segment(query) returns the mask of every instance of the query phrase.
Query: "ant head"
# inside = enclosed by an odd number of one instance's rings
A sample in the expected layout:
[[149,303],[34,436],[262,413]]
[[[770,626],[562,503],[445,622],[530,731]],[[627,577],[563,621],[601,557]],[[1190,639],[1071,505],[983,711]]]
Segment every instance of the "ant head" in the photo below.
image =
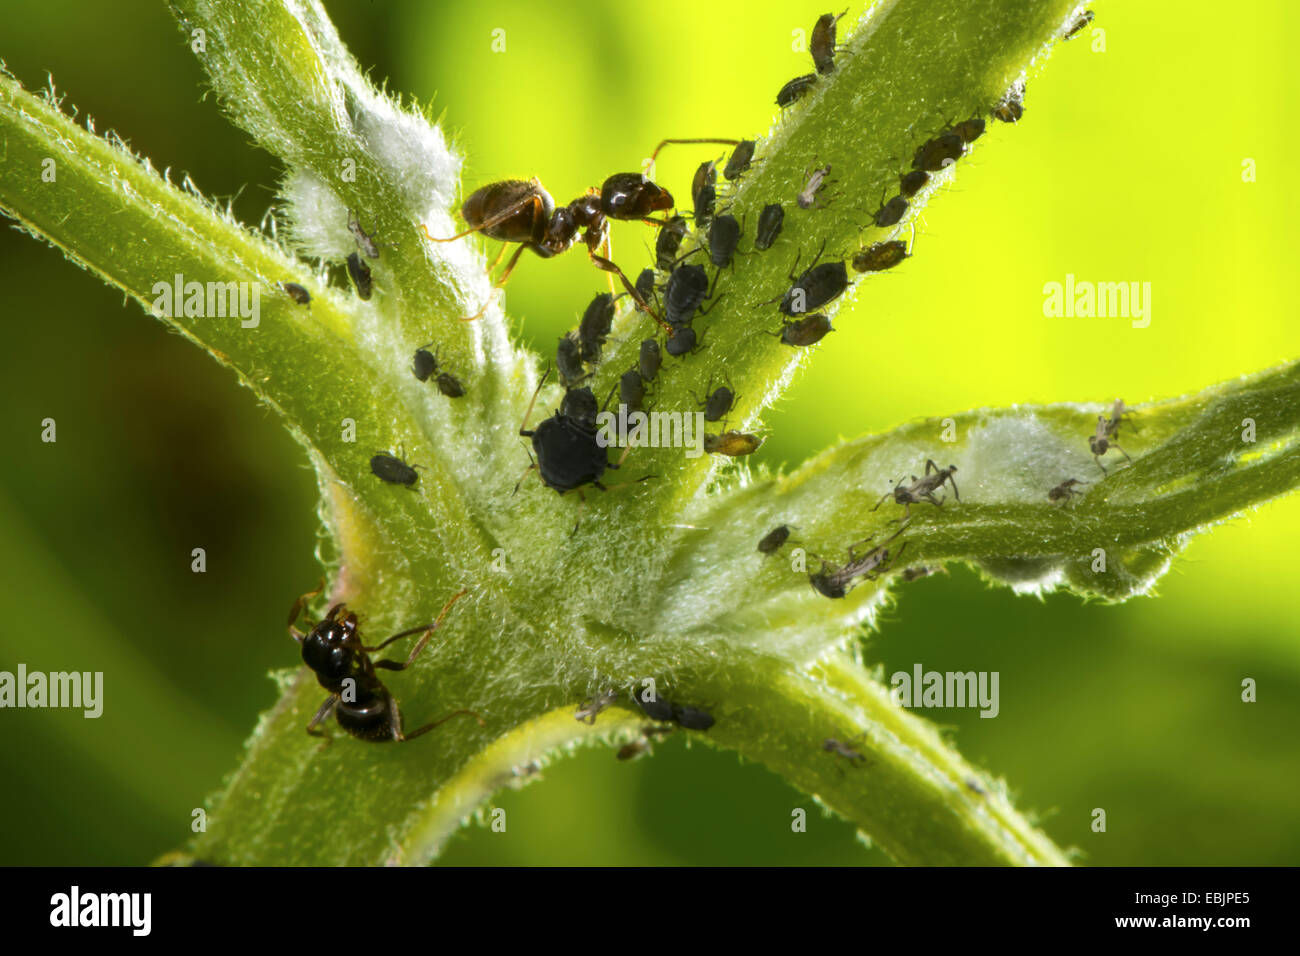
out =
[[346,609],[341,604],[330,609],[328,616],[314,626],[302,643],[302,656],[305,664],[323,680],[340,681],[353,670],[357,653],[360,647],[355,614],[348,613],[340,621],[338,614]]
[[673,197],[669,192],[639,173],[620,173],[609,177],[604,183],[601,190],[600,203],[602,211],[611,218],[623,220],[632,220],[644,218],[655,212],[671,209],[674,205]]
[[1104,454],[1109,449],[1109,441],[1104,437],[1094,436],[1090,436],[1089,439],[1090,448],[1093,454],[1098,455]]

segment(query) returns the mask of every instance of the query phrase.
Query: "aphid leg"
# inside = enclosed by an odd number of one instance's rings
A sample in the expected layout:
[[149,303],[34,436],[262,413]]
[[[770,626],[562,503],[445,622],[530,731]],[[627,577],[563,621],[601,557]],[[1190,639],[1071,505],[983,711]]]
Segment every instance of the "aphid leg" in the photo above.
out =
[[548,365],[535,390],[527,410],[521,424],[519,434],[523,437],[532,437],[533,432],[525,429],[526,424],[534,409],[536,400],[550,373],[550,366]]
[[[532,462],[523,472],[517,482],[512,495],[517,494],[522,482],[529,472],[535,471],[537,467],[535,462]],[[530,459],[531,461],[531,455],[529,455]]]
[[394,732],[394,739],[399,742],[406,742],[414,739],[430,731],[454,717],[462,714],[472,716],[482,728],[487,724],[478,713],[464,708],[453,711],[442,718],[425,725],[408,734],[402,734],[400,713],[394,703],[390,725]]
[[320,724],[332,715],[340,699],[338,694],[331,694],[323,703],[307,726],[306,730],[309,735],[328,738],[328,734],[316,729]]

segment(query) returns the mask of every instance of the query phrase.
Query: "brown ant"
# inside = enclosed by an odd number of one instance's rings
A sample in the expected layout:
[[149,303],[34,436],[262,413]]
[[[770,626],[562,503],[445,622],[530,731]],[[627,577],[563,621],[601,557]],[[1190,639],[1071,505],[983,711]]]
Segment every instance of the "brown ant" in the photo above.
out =
[[[330,694],[307,726],[308,735],[323,737],[328,736],[316,728],[333,713],[341,728],[358,739],[380,742],[392,740],[402,742],[413,740],[455,716],[462,714],[473,716],[480,726],[486,726],[481,717],[471,710],[460,709],[408,733],[403,732],[401,710],[376,673],[376,669],[405,670],[427,645],[453,605],[468,593],[468,589],[459,590],[444,606],[435,621],[399,632],[372,648],[362,645],[356,616],[341,603],[332,606],[325,618],[313,625],[307,634],[297,630],[295,623],[306,602],[322,589],[318,588],[294,601],[288,623],[289,634],[301,645],[303,660]],[[386,659],[372,662],[370,655],[398,640],[422,632],[422,636],[404,663]]]
[[926,500],[940,508],[943,500],[934,497],[934,492],[948,482],[952,485],[955,499],[961,501],[953,475],[958,468],[954,465],[941,469],[931,460],[927,459],[924,477],[911,476],[912,484],[907,486],[900,482],[891,491],[886,493],[872,510],[878,509],[883,502],[892,496],[895,502],[905,506],[905,519],[910,519],[910,504]]
[[[601,270],[618,276],[641,310],[654,315],[620,268],[606,256],[597,254],[598,249],[610,253],[608,220],[639,221],[661,226],[665,221],[651,218],[651,214],[673,208],[674,202],[670,193],[639,173],[616,173],[605,180],[599,191],[593,189],[559,209],[538,179],[501,181],[481,187],[463,202],[460,214],[470,228],[451,237],[434,238],[423,223],[419,229],[430,242],[450,242],[478,232],[503,242],[520,244],[493,288],[503,287],[525,249],[530,249],[543,258],[550,258],[571,248],[581,232],[590,260]],[[490,304],[490,297],[480,310],[462,321],[471,321],[481,316]]]

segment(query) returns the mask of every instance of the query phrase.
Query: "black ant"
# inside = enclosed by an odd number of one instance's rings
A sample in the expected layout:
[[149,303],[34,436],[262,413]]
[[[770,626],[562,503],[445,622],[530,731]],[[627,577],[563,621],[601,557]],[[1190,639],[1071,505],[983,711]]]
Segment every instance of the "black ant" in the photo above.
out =
[[825,752],[833,753],[848,760],[851,765],[858,766],[866,762],[866,757],[849,745],[865,738],[865,733],[846,742],[833,738],[827,738],[824,742],[822,748]]
[[[475,711],[461,709],[408,733],[403,733],[401,708],[376,674],[377,669],[401,671],[409,667],[428,643],[453,605],[469,592],[463,588],[447,602],[434,622],[402,631],[373,647],[362,646],[356,616],[341,603],[337,604],[305,634],[294,627],[306,601],[320,592],[320,588],[298,598],[293,605],[288,623],[289,633],[301,646],[303,660],[330,694],[307,726],[308,735],[323,737],[327,735],[316,728],[333,713],[340,727],[354,737],[375,742],[413,740],[459,714],[473,716],[480,726],[487,726]],[[386,659],[372,662],[370,655],[398,640],[424,632],[404,663]]]
[[[504,286],[524,249],[530,249],[543,258],[550,258],[570,249],[581,233],[591,261],[602,270],[617,275],[643,311],[653,314],[620,268],[606,256],[597,255],[597,248],[609,252],[609,220],[640,221],[663,226],[664,221],[650,218],[653,213],[673,208],[674,202],[670,193],[639,173],[617,173],[606,179],[598,192],[594,189],[559,209],[538,179],[501,181],[479,188],[462,205],[460,214],[470,228],[449,238],[433,238],[423,223],[419,228],[430,242],[449,242],[477,232],[504,243],[520,243],[494,287]],[[463,320],[476,320],[488,308],[490,298],[476,314]]]
[[934,497],[934,492],[949,482],[953,488],[955,500],[961,501],[953,475],[958,468],[954,465],[941,469],[931,460],[927,459],[924,477],[911,476],[912,484],[907,486],[900,481],[892,491],[886,493],[872,510],[878,509],[883,502],[892,496],[895,502],[905,506],[905,519],[910,519],[910,504],[926,500],[940,508],[943,501]]

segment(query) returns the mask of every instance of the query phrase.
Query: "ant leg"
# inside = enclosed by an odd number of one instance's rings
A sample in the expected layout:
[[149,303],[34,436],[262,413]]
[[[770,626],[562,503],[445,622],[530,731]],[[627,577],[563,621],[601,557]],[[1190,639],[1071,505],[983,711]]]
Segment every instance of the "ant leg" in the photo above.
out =
[[496,215],[485,220],[481,223],[456,235],[445,238],[437,238],[430,235],[426,225],[421,223],[419,228],[427,240],[438,243],[448,242],[463,238],[472,234],[492,227],[513,217],[530,204],[534,206],[534,215],[540,212],[543,207],[541,198],[536,195],[531,195],[507,207]]
[[331,694],[320,707],[306,728],[307,734],[318,737],[328,737],[329,735],[316,729],[318,725],[329,718],[336,708],[340,698],[337,694]]
[[932,492],[922,496],[924,499],[932,503],[937,507],[942,507],[942,499],[937,499]]
[[1121,451],[1127,461],[1132,462],[1131,458],[1125,450],[1112,440],[1110,443],[1112,447],[1114,447]]
[[953,486],[954,494],[954,498],[959,501],[961,500],[959,496],[958,489],[953,475],[950,471],[946,480]]
[[885,493],[871,510],[873,511],[877,510],[883,502],[893,494],[893,490]]
[[732,139],[687,138],[689,139],[663,139],[653,152],[650,158],[650,168],[654,168],[655,159],[664,146],[671,144],[707,144],[730,145],[734,146],[739,145],[741,141]]
[[487,298],[482,306],[475,314],[460,319],[463,323],[477,320],[484,314],[494,300],[496,291],[504,287],[524,250],[528,248],[526,244],[520,245],[509,261],[500,278],[494,282],[492,287],[493,291]]
[[503,242],[497,256],[496,257],[488,268],[488,272],[491,273],[499,264],[504,255],[509,244],[504,242]]
[[941,470],[939,468],[932,459],[927,459],[924,475],[928,475],[933,472],[937,473]]
[[397,640],[423,630],[425,635],[418,641],[405,662],[401,664],[390,660],[375,661],[374,667],[398,671],[403,670],[410,666],[418,655],[427,645],[433,634],[441,625],[443,620],[454,604],[468,593],[468,588],[462,588],[443,607],[433,624],[403,631],[390,637],[377,646],[362,649],[368,653],[377,651]]
[[1108,473],[1101,461],[1100,457],[1094,453],[1094,459],[1102,471],[1104,476],[1109,474]]
[[650,315],[663,330],[670,334],[674,331],[673,327],[656,315],[629,280],[624,272],[612,261],[589,250],[589,258],[599,268],[607,272],[615,274],[619,277],[627,292],[637,304],[638,310]]
[[324,590],[325,582],[323,577],[316,588],[299,596],[293,603],[287,624],[290,636],[300,644],[306,636],[294,626],[306,603],[312,598],[320,594]]
[[472,716],[481,727],[486,727],[486,723],[477,712],[466,709],[458,709],[438,720],[425,725],[408,734],[402,734],[400,713],[395,712],[394,717],[390,724],[394,730],[394,739],[400,742],[408,742],[426,733],[454,717],[462,714]]
[[[612,246],[612,238],[609,230],[606,229],[602,238],[602,242],[598,247],[602,253],[602,257],[611,262],[613,257]],[[611,296],[615,295],[615,288],[612,274],[606,271],[606,276],[608,289]]]

